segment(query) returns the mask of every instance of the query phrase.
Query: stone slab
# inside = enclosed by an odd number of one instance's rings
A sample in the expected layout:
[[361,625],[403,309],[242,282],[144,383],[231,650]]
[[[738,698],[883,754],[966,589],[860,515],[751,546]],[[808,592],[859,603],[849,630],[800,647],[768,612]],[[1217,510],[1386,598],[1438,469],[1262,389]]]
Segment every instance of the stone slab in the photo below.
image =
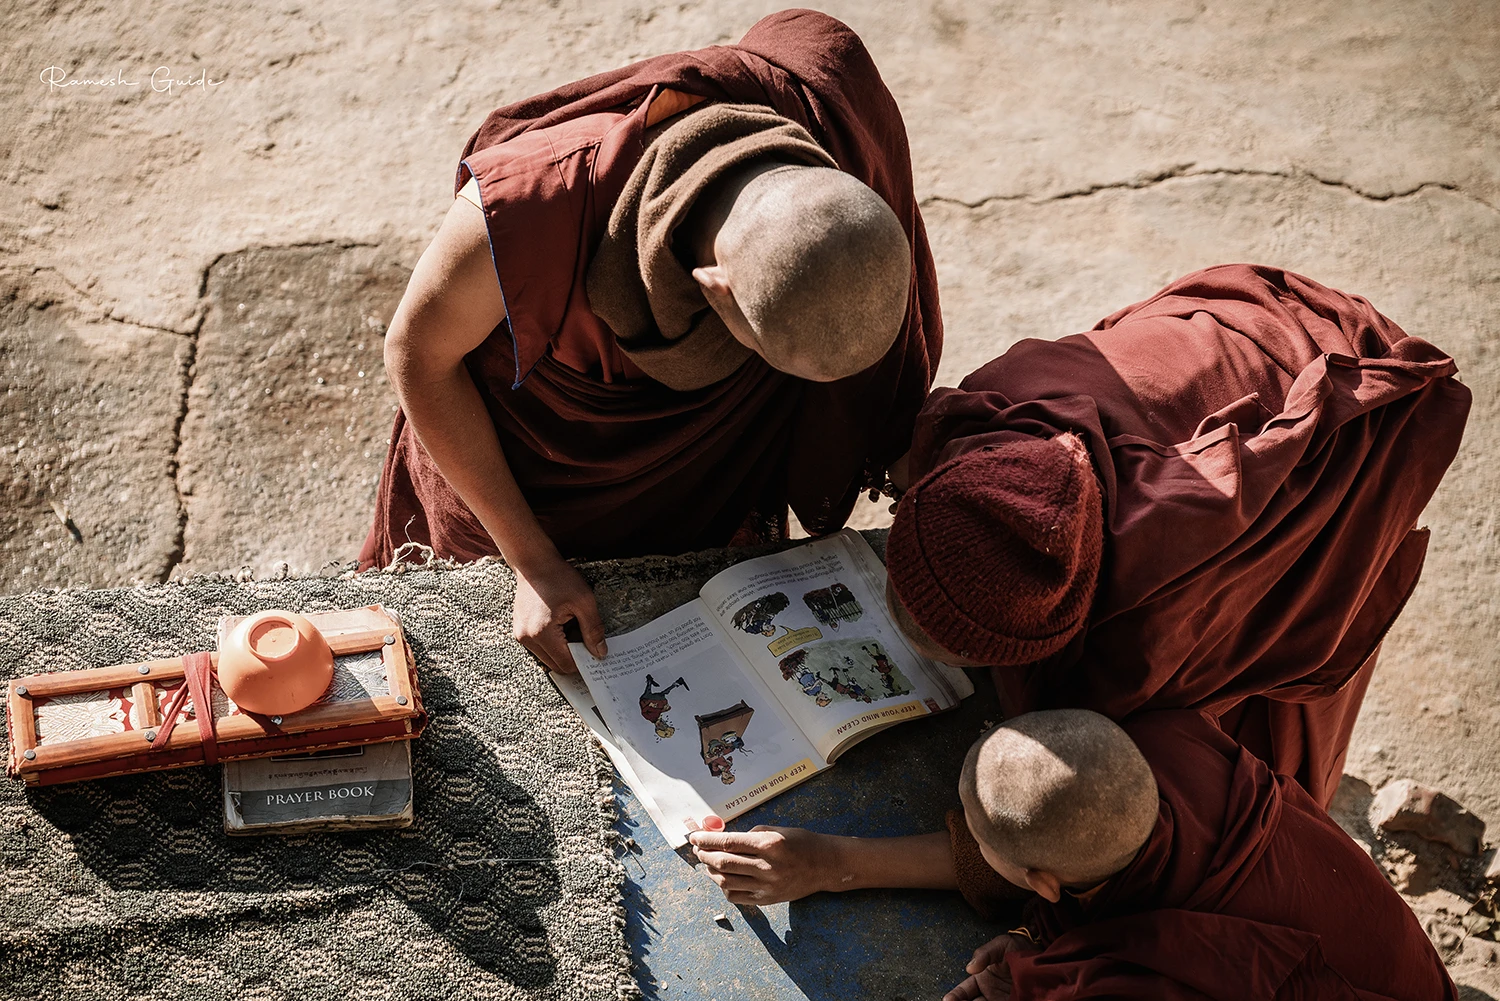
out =
[[181,372],[191,346],[186,336],[119,322],[81,308],[79,298],[50,272],[0,268],[0,594],[82,584],[114,585],[164,578],[178,548],[179,510],[172,474],[175,435],[181,416]]
[[383,332],[410,275],[400,258],[384,248],[328,244],[305,247],[255,249],[228,255],[212,267],[207,282],[203,328],[199,335],[182,441],[180,483],[186,506],[185,547],[178,573],[248,566],[263,574],[285,562],[293,573],[316,572],[327,563],[354,560],[370,526],[377,486],[396,406],[382,363]]
[[[0,53],[16,71],[0,79],[8,156],[0,191],[0,251],[57,266],[125,319],[182,330],[192,326],[201,271],[224,251],[335,239],[366,242],[431,236],[445,208],[462,143],[490,108],[647,55],[735,40],[758,18],[783,6],[774,0],[603,6],[575,0],[516,8],[398,2],[225,6],[207,18],[188,0],[63,9],[31,0],[0,11]],[[1430,183],[1458,186],[1500,204],[1500,100],[1492,84],[1500,70],[1500,8],[1486,0],[1420,5],[1388,0],[1351,4],[1328,0],[1289,6],[1266,0],[1214,5],[1195,0],[1103,5],[1066,0],[879,2],[832,0],[823,6],[861,32],[907,115],[918,190],[972,202],[995,196],[1045,196],[1201,168],[1306,172],[1384,195]],[[117,85],[69,87],[67,81],[111,78]],[[51,65],[67,76],[59,85],[43,80]],[[166,84],[165,80],[203,79],[203,87]]]

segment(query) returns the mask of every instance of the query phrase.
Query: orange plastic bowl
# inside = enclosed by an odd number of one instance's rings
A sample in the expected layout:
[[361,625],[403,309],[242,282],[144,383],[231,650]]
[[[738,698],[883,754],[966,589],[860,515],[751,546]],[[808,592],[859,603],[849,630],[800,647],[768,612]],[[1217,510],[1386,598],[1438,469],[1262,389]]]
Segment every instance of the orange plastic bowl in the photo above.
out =
[[247,711],[264,715],[287,715],[311,706],[326,692],[332,679],[334,658],[327,640],[307,618],[289,611],[267,610],[251,616],[233,629],[220,649],[217,670],[219,685],[235,704]]

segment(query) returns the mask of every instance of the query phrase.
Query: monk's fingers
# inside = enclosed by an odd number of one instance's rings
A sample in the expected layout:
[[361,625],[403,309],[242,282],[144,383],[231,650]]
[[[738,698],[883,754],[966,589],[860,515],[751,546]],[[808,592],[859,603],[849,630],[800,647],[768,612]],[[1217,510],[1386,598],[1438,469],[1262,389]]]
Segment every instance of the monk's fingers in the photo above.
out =
[[570,601],[566,607],[578,624],[584,645],[594,657],[601,659],[607,655],[604,625],[592,590],[588,590]]
[[983,996],[980,991],[977,976],[970,976],[943,996],[943,1001],[975,1001]]
[[755,876],[764,875],[771,867],[764,859],[733,854],[728,852],[707,850],[695,847],[696,857],[712,870],[717,872],[737,874],[744,876]]
[[979,974],[994,964],[1003,962],[1003,956],[1015,946],[1015,939],[1008,933],[997,937],[982,945],[975,951],[970,961],[966,966],[965,971],[971,974]]
[[561,673],[570,674],[577,673],[578,669],[561,628],[554,627],[546,631],[543,641],[554,664],[553,669]]
[[758,906],[766,902],[764,891],[760,890],[748,891],[744,890],[732,891],[726,889],[725,896],[730,903],[740,906]]
[[986,1001],[1007,1001],[1011,996],[1012,981],[1008,968],[1002,962],[992,966],[974,976],[981,995]]
[[[589,639],[590,651],[599,657],[603,655],[602,625],[592,588],[575,567],[558,558],[518,572],[513,608],[514,631],[516,638],[557,670],[570,672],[577,670],[563,636],[562,628],[568,621],[577,620]],[[542,646],[540,652],[532,643]]]
[[563,673],[576,673],[577,668],[568,646],[561,625],[550,625],[529,636],[518,637],[521,643],[538,657],[549,669]]
[[763,885],[750,877],[714,872],[709,872],[710,877],[727,896],[731,894],[747,894],[758,900],[765,896],[765,889]]
[[695,847],[711,851],[729,852],[742,855],[756,856],[786,840],[778,831],[754,830],[749,832],[707,831],[696,832],[689,835],[689,840]]
[[[549,642],[549,610],[541,604],[535,593],[528,587],[523,587],[524,578],[519,578],[513,609],[512,636],[521,646],[539,659],[547,670],[561,670],[554,643]],[[561,630],[557,629],[557,638],[561,640]]]
[[1008,976],[1000,977],[988,970],[968,978],[944,995],[943,1001],[1006,1001],[1011,997],[1011,981]]
[[540,661],[545,669],[556,670],[555,664],[551,662],[548,654],[544,647],[536,641],[536,638],[529,635],[523,635],[518,632],[514,636],[517,642]]

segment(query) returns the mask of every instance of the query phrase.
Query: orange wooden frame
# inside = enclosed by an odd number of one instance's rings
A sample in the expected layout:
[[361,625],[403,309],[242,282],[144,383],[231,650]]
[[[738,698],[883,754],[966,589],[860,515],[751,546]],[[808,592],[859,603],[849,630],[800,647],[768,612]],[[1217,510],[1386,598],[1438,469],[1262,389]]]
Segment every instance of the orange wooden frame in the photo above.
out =
[[[196,726],[176,726],[161,749],[150,750],[148,734],[161,720],[156,694],[158,688],[184,682],[184,659],[180,657],[16,678],[6,686],[11,749],[10,770],[32,784],[47,784],[47,774],[81,776],[81,772],[116,774],[203,763],[202,738]],[[272,717],[270,729],[253,717],[237,713],[214,719],[220,759],[264,756],[313,746],[344,744],[339,732],[357,729],[363,742],[414,737],[425,722],[412,659],[398,620],[379,605],[307,615],[323,633],[336,656],[381,650],[389,690],[371,698],[318,704],[285,717]],[[141,713],[142,728],[57,743],[38,741],[34,700],[119,688],[131,689]]]

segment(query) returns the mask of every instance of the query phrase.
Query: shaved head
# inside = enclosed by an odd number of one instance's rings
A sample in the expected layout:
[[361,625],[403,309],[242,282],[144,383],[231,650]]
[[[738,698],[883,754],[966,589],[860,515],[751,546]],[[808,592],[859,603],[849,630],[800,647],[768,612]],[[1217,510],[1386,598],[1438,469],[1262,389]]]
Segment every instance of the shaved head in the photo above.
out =
[[970,830],[988,852],[1017,869],[1052,873],[1066,886],[1098,883],[1127,865],[1150,835],[1158,818],[1159,802],[1156,784],[1149,766],[1126,732],[1107,718],[1091,711],[1071,709],[1028,713],[1007,721],[980,739],[969,751],[959,784]]
[[880,360],[894,341],[904,321],[912,271],[910,248],[899,219],[879,195],[848,173],[833,168],[783,164],[755,175],[739,192],[716,240],[717,258],[759,352],[774,368],[817,381],[831,381],[859,372]]

